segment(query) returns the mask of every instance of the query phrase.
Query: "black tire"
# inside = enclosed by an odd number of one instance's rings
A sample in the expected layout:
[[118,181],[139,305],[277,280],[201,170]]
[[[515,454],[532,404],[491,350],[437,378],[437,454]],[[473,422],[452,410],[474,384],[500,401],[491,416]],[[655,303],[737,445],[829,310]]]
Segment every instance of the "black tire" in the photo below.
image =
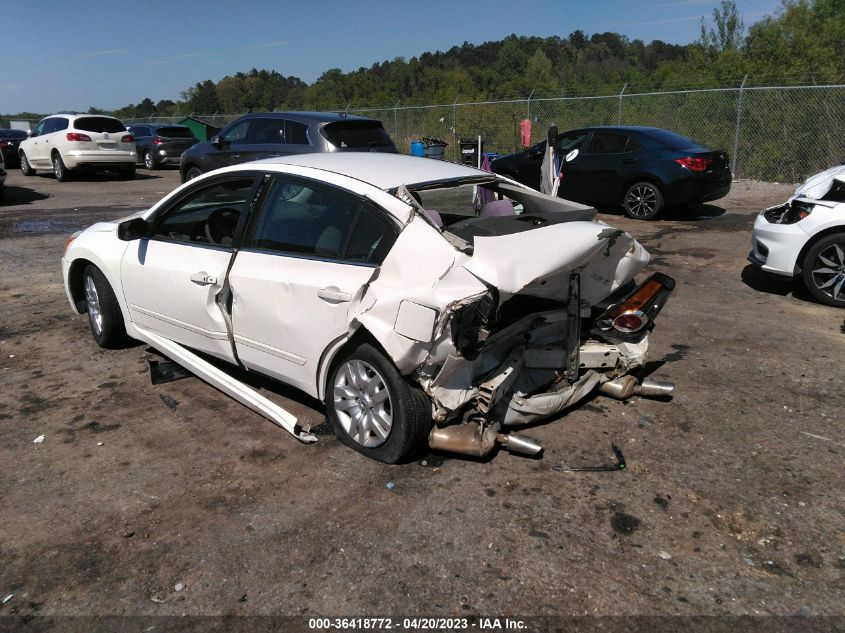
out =
[[664,202],[663,196],[658,186],[650,182],[642,181],[634,184],[628,188],[623,199],[623,206],[625,215],[632,219],[645,220],[650,220],[655,218],[659,215],[663,208]]
[[[393,464],[410,461],[427,447],[427,440],[432,424],[430,400],[422,390],[408,383],[399,373],[395,366],[378,350],[370,344],[364,343],[347,353],[333,364],[326,390],[326,398],[328,418],[336,436],[341,442],[370,458],[383,462]],[[348,368],[358,366],[366,371],[364,380],[385,387],[370,391],[361,385],[361,393],[367,393],[359,399],[353,394],[360,388],[349,377]],[[373,431],[371,419],[383,420],[374,409],[389,410],[391,421],[385,438]],[[353,417],[354,413],[361,410],[359,403],[365,400],[364,409],[369,405],[369,422],[358,426]],[[351,424],[356,431],[357,440],[345,427]],[[386,391],[388,397],[378,400],[378,394]],[[369,442],[382,442],[372,445],[365,445]],[[362,428],[366,425],[370,425],[370,429]]]
[[132,164],[130,167],[122,169],[119,173],[119,178],[122,180],[131,180],[135,178],[136,172],[136,165]]
[[[111,349],[122,347],[128,341],[122,313],[114,293],[108,281],[100,269],[93,265],[88,265],[83,272],[83,290],[90,329],[94,339],[100,347]],[[93,284],[93,295],[89,284]]]
[[63,161],[59,152],[55,151],[52,156],[53,170],[55,177],[58,182],[67,182],[70,178],[70,173]]
[[808,292],[819,302],[829,306],[845,308],[845,232],[837,232],[823,237],[817,241],[809,248],[801,262],[802,272],[802,280]]
[[146,168],[150,170],[156,170],[159,166],[154,156],[151,151],[148,149],[144,151],[143,158],[143,163]]
[[185,171],[185,182],[193,179],[203,174],[203,172],[198,166],[192,165]]
[[35,168],[34,170],[29,163],[25,154],[22,150],[19,154],[20,164],[20,168],[23,175],[28,177],[33,176],[36,174]]

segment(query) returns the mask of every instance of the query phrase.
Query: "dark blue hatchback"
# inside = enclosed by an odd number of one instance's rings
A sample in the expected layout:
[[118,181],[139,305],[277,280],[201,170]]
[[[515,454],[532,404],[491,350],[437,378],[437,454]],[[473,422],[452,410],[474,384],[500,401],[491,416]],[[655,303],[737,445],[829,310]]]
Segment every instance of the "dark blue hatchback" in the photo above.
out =
[[[628,216],[637,219],[653,219],[666,207],[677,207],[719,199],[729,194],[732,176],[727,155],[724,151],[713,151],[688,138],[660,128],[618,126],[584,128],[557,134],[556,153],[561,157],[559,196],[580,203],[601,206],[622,206]],[[522,152],[501,157],[492,162],[493,171],[538,189],[540,185],[540,167],[546,148],[545,141]],[[569,162],[563,159],[575,148],[578,154]]]

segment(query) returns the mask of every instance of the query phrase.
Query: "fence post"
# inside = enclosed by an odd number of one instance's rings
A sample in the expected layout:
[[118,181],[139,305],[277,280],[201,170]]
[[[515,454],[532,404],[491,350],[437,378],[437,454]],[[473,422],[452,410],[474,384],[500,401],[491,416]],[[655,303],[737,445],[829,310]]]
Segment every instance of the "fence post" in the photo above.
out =
[[453,124],[452,128],[453,134],[453,162],[458,162],[458,155],[459,137],[457,129],[457,102],[459,97],[457,95],[453,103]]
[[527,99],[527,116],[526,118],[530,120],[531,116],[531,99],[534,93],[534,90],[532,90]]
[[623,95],[627,87],[627,81],[623,86],[619,94],[618,111],[618,116],[617,125],[622,125],[622,103]]
[[398,131],[398,121],[397,112],[399,104],[402,100],[398,100],[394,106],[393,111],[394,125],[393,134],[394,138],[399,138]]
[[740,129],[741,118],[743,102],[744,88],[748,75],[747,73],[744,77],[739,90],[737,109],[735,133],[731,170],[734,177],[736,177],[736,168],[738,149]]

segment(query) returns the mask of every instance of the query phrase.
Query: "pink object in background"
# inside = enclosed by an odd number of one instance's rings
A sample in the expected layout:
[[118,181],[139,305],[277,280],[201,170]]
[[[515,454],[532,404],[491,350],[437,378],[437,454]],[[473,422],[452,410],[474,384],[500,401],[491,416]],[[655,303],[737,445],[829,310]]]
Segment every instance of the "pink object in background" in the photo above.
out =
[[531,145],[531,133],[532,123],[530,119],[525,119],[520,122],[521,142],[523,147],[527,147]]

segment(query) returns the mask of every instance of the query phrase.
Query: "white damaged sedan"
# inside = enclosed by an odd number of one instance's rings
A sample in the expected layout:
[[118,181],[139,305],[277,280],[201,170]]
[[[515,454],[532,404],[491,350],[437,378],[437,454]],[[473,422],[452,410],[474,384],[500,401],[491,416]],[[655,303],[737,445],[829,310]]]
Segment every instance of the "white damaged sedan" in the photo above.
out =
[[752,249],[747,258],[751,263],[765,271],[799,280],[817,301],[836,307],[845,307],[845,164],[824,171],[810,178],[797,188],[794,195],[785,203],[762,211],[756,219],[752,236]]
[[[629,373],[645,364],[649,331],[675,285],[671,278],[656,272],[638,286],[632,281],[648,262],[648,253],[629,234],[596,221],[593,208],[546,196],[499,175],[437,160],[376,153],[300,155],[238,165],[215,171],[182,185],[150,209],[121,221],[97,224],[73,236],[61,264],[69,300],[76,313],[86,314],[98,345],[116,348],[129,337],[145,341],[210,383],[278,423],[304,442],[317,440],[307,426],[229,374],[230,365],[281,380],[325,402],[328,417],[338,439],[367,456],[390,463],[406,461],[426,447],[484,457],[499,443],[510,451],[534,454],[542,447],[513,429],[560,413],[595,390],[614,397],[672,394],[672,384],[638,379]],[[486,202],[473,212],[473,192]]]

